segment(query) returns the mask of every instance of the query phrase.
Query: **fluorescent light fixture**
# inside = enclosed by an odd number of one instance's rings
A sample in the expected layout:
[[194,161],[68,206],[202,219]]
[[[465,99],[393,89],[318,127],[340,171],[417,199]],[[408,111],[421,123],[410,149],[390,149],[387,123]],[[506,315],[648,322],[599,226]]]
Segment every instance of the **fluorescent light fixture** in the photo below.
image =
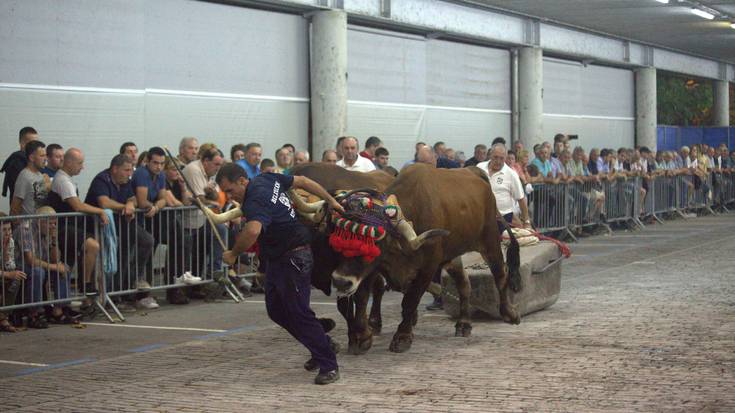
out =
[[708,12],[698,8],[693,7],[689,10],[694,14],[705,19],[712,20],[715,16],[712,14]]
[[669,2],[669,0],[654,0],[656,1],[663,4],[668,4]]

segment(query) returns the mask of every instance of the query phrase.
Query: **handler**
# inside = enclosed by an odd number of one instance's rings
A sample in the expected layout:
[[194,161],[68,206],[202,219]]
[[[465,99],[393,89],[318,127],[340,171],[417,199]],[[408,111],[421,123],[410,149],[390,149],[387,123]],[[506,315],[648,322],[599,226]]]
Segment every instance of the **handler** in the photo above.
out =
[[261,259],[267,260],[265,291],[266,308],[270,318],[285,329],[311,352],[311,359],[303,366],[310,371],[320,368],[315,380],[315,384],[330,384],[340,379],[335,353],[331,348],[327,335],[310,307],[311,277],[313,258],[310,246],[310,230],[299,221],[286,192],[290,189],[303,189],[327,201],[331,207],[340,212],[345,212],[338,202],[319,184],[303,176],[289,176],[267,172],[249,180],[244,168],[232,163],[223,166],[216,176],[216,182],[229,197],[242,205],[242,211],[247,223],[238,236],[234,247],[223,254],[223,259],[230,265],[258,239]]

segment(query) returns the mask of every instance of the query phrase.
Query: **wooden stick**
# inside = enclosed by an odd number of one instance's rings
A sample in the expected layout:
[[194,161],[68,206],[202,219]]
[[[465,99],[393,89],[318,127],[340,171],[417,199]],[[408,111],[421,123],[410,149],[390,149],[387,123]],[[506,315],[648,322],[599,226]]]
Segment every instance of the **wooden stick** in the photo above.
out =
[[172,161],[174,165],[179,172],[187,188],[191,193],[195,201],[196,205],[200,208],[211,228],[216,238],[224,251],[228,250],[226,245],[218,233],[216,225],[206,212],[206,207],[196,195],[191,185],[188,181],[183,173],[183,167],[179,164],[180,162],[177,158],[173,157],[167,146],[164,146],[164,149],[167,155]]

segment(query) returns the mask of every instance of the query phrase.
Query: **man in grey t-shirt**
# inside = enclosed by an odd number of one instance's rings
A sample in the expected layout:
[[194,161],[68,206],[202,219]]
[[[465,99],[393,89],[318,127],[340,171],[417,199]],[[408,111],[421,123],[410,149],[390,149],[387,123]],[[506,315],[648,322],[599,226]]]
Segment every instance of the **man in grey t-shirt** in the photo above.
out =
[[46,163],[47,155],[45,149],[45,144],[40,141],[36,140],[30,142],[25,146],[24,151],[28,160],[28,164],[20,173],[15,183],[15,189],[11,203],[10,208],[11,215],[27,215],[34,214],[37,209],[46,205],[50,184],[49,178],[40,172]]

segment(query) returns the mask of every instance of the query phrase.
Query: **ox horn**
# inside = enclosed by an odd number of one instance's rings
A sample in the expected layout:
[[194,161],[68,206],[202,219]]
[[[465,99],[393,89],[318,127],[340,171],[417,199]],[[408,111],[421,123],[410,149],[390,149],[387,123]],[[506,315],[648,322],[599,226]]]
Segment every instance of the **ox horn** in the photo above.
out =
[[207,216],[213,223],[218,224],[224,223],[242,217],[242,211],[237,204],[236,207],[230,210],[220,214],[216,214],[209,208],[203,208],[204,212]]
[[322,200],[316,202],[308,203],[297,193],[293,190],[289,190],[288,193],[297,210],[300,215],[309,221],[318,224],[321,220],[326,212],[324,206],[326,201]]
[[433,229],[423,232],[422,234],[417,236],[411,224],[405,220],[401,220],[396,227],[398,230],[408,243],[412,251],[418,250],[425,242],[431,238],[441,236],[448,236],[449,231],[442,229]]
[[314,213],[318,212],[323,209],[325,202],[324,200],[316,201],[318,202],[308,203],[303,200],[299,194],[292,190],[289,190],[288,193],[296,208],[300,213],[305,214]]

